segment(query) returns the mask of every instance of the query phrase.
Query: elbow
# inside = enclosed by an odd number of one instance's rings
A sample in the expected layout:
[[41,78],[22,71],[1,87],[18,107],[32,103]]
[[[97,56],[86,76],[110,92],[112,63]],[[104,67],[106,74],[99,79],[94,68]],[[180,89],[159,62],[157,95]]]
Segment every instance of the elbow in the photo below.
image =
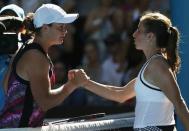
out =
[[[118,93],[117,91],[115,96],[114,94],[115,98],[115,101],[119,103],[123,103],[128,99],[126,95],[125,94],[118,91]],[[112,96],[113,96],[113,95],[112,94]]]
[[41,110],[45,112],[52,108],[52,105],[50,99],[49,101],[49,97],[44,97],[36,101]]
[[124,103],[125,101],[126,100],[121,97],[119,95],[117,98],[116,96],[116,99],[113,100],[119,103]]
[[120,97],[122,96],[118,96],[116,100],[118,102],[121,104],[125,103],[126,101],[131,99],[135,97],[130,97],[124,96]]
[[41,105],[40,106],[41,110],[45,112],[46,112],[51,108],[47,106],[48,105],[43,104]]
[[180,98],[182,99],[178,99],[175,103],[173,103],[176,110],[179,110],[180,108],[183,109],[187,107],[187,106],[183,98]]
[[41,110],[45,112],[52,108],[51,104],[49,103],[51,102],[45,101],[40,101],[39,103],[38,101],[38,106],[39,106]]
[[125,102],[125,100],[124,99],[120,99],[118,102],[121,104]]

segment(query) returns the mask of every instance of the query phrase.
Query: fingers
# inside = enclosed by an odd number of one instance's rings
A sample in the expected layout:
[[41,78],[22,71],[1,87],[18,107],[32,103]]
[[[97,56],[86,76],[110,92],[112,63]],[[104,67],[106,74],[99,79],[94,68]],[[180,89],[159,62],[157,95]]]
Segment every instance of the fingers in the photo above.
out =
[[91,78],[88,76],[87,75],[83,69],[72,69],[74,70],[70,70],[68,73],[68,80],[71,82],[73,82],[71,83],[77,86],[81,86],[85,84],[83,83],[87,83],[85,82]]
[[74,77],[74,72],[68,72],[68,80],[70,80],[74,79],[75,75]]
[[72,80],[73,79],[77,76],[78,77],[79,76],[80,77],[82,75],[86,74],[83,69],[71,69],[73,70],[69,70],[68,73],[68,80]]
[[79,69],[79,71],[77,73],[80,78],[81,76],[81,79],[87,80],[91,78],[88,76],[87,75],[83,69]]
[[88,77],[87,75],[83,69],[74,69],[69,71],[68,72],[68,80],[77,79],[75,78],[80,79],[90,79],[89,75]]
[[88,81],[90,78],[83,69],[80,69],[81,73],[84,77],[84,79],[85,77]]
[[70,80],[74,79],[76,70],[72,70],[68,71],[68,80]]

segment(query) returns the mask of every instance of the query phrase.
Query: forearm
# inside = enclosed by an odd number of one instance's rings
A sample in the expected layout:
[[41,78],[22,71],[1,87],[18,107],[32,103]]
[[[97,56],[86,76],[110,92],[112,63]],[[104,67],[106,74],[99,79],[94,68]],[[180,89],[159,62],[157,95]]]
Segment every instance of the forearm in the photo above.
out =
[[186,131],[189,131],[189,112],[184,100],[181,100],[177,105],[176,107],[175,105],[176,112],[178,116],[182,122],[184,126]]
[[120,102],[120,96],[119,92],[121,91],[121,88],[114,86],[107,85],[101,84],[91,80],[87,80],[89,81],[85,84],[84,88],[98,95],[107,99],[115,101]]
[[60,87],[56,89],[50,90],[48,95],[47,95],[43,104],[43,108],[45,111],[56,106],[60,104],[74,91],[76,87],[70,83],[68,82],[66,83]]

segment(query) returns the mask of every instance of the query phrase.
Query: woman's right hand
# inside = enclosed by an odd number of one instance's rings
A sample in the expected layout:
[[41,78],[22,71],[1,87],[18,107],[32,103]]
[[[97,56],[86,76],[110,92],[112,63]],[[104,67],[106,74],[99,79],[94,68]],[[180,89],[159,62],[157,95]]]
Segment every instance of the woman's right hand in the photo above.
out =
[[89,75],[88,77],[87,75],[84,71],[83,69],[72,69],[74,70],[70,70],[68,73],[68,78],[69,82],[70,82],[75,86],[77,87],[84,86],[90,78],[89,79]]

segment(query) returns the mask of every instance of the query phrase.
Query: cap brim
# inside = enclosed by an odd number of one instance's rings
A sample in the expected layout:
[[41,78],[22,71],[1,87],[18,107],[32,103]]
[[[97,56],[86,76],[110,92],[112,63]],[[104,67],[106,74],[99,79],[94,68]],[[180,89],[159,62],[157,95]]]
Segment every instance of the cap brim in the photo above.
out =
[[74,22],[79,16],[79,14],[67,14],[67,16],[66,14],[60,22],[62,23],[66,23],[65,24]]
[[[12,4],[9,5],[5,6],[2,8],[1,7],[0,14],[5,11],[8,10],[10,10],[14,12],[17,16],[15,16],[19,18],[22,19],[23,22],[25,17],[24,12],[22,8],[16,5]],[[22,15],[22,16],[21,17],[21,15]]]
[[0,21],[13,20],[14,20],[18,21],[23,22],[23,19],[19,18],[21,17],[9,16],[2,16],[4,17],[0,17]]

